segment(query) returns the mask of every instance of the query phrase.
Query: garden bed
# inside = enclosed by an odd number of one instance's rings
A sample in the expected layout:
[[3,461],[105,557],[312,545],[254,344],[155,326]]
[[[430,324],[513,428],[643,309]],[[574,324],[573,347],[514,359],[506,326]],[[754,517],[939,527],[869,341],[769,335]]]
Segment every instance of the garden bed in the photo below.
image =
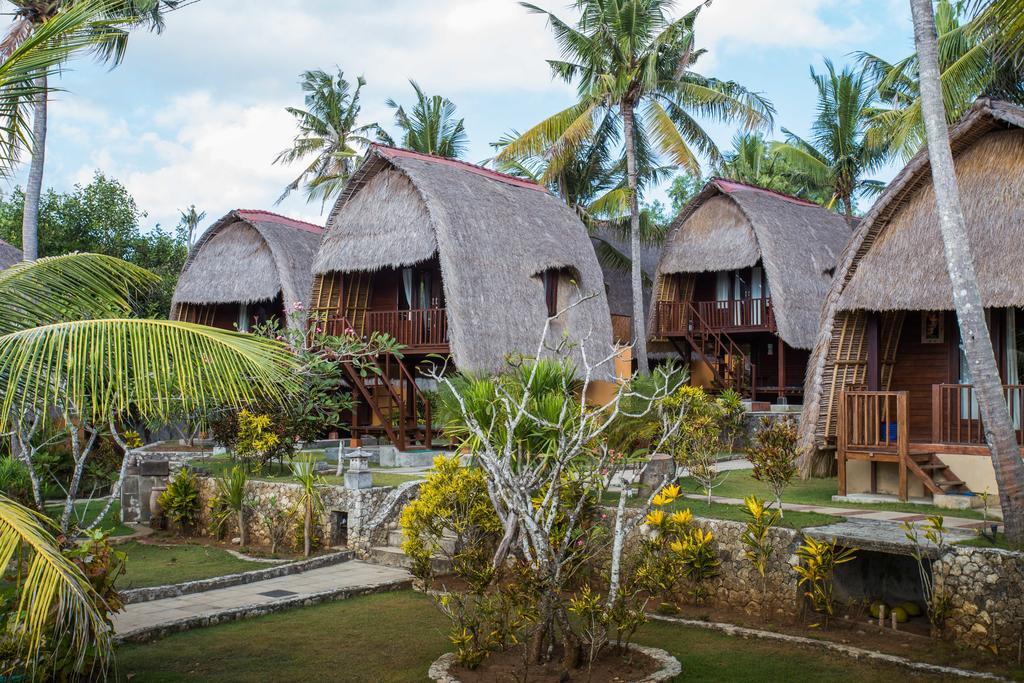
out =
[[[492,653],[476,668],[471,670],[456,663],[453,653],[444,655],[431,666],[430,677],[438,683],[486,683],[524,678],[534,683],[559,683],[578,680],[593,683],[650,682],[670,680],[679,674],[679,662],[666,652],[638,646],[627,649],[623,652],[609,648],[599,656],[591,667],[583,666],[565,674],[557,658],[552,662],[540,665],[526,665],[526,650],[523,645],[506,651]],[[660,658],[656,659],[652,654],[658,654]]]

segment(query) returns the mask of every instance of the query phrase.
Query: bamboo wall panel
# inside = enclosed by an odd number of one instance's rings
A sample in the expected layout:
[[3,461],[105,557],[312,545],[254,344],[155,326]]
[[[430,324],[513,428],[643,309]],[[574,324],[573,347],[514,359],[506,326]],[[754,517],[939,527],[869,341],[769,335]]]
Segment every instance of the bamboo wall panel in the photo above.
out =
[[835,437],[840,394],[843,388],[863,386],[866,382],[868,351],[866,340],[867,315],[864,311],[839,312],[836,317],[834,332],[832,336],[822,380],[822,409],[819,413],[818,434],[821,440],[830,440]]

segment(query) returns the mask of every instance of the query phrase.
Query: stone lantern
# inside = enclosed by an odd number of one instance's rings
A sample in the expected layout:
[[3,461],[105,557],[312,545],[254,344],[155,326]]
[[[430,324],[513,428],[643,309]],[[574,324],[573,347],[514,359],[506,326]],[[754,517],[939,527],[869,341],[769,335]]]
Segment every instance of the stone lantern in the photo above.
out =
[[372,487],[372,473],[369,468],[369,461],[370,453],[361,449],[357,449],[343,456],[350,462],[348,468],[344,474],[344,484],[347,489],[366,489]]

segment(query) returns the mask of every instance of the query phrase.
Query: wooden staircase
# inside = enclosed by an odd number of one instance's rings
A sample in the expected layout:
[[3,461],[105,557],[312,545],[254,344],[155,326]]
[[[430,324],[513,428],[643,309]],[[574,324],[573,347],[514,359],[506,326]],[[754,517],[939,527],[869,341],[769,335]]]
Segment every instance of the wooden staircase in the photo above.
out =
[[911,452],[908,457],[907,466],[908,471],[916,476],[933,495],[940,495],[952,493],[963,493],[968,492],[965,482],[961,480],[932,452]]
[[365,433],[382,433],[400,450],[406,450],[416,445],[429,449],[433,447],[433,437],[431,407],[429,402],[419,389],[412,374],[401,359],[394,354],[386,353],[371,360],[364,360],[359,368],[351,362],[342,363],[356,404],[361,401],[367,404],[376,421],[368,425],[359,425],[357,419],[358,411],[354,410],[351,428],[354,435]]
[[692,350],[697,352],[713,373],[714,385],[717,389],[733,389],[745,397],[753,398],[755,390],[755,367],[749,358],[727,333],[713,328],[700,314],[691,301],[688,305],[688,315],[689,321],[683,335]]

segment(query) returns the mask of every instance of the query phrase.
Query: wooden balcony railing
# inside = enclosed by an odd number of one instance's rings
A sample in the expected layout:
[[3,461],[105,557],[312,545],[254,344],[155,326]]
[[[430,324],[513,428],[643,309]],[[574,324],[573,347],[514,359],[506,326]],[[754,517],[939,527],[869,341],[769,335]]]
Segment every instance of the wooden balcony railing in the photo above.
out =
[[[448,346],[448,325],[446,309],[442,308],[397,310],[369,310],[364,313],[363,324],[357,331],[365,335],[375,332],[388,334],[406,347],[413,350],[424,348],[442,350]],[[351,325],[345,317],[331,315],[328,319],[328,333],[342,335]]]
[[[932,386],[932,439],[934,443],[951,444],[986,445],[985,436],[978,406],[974,394],[973,386],[969,384],[938,384]],[[1015,430],[1018,443],[1024,446],[1024,385],[1003,385],[1004,394]]]
[[691,311],[690,302],[657,302],[657,328],[660,336],[675,336],[694,331],[698,319],[711,330],[728,332],[745,331],[775,331],[776,327],[771,298],[753,298],[738,300],[693,302]]
[[899,496],[901,500],[908,500],[908,471],[920,471],[910,459],[909,429],[909,400],[907,391],[881,391],[843,390],[840,395],[837,432],[838,493],[845,496],[847,492],[847,460],[865,460],[871,462],[896,462],[899,470]]
[[440,308],[426,309],[367,311],[365,315],[364,333],[377,332],[385,333],[393,337],[400,343],[410,348],[425,347],[443,347],[448,345],[448,325],[446,309]]

